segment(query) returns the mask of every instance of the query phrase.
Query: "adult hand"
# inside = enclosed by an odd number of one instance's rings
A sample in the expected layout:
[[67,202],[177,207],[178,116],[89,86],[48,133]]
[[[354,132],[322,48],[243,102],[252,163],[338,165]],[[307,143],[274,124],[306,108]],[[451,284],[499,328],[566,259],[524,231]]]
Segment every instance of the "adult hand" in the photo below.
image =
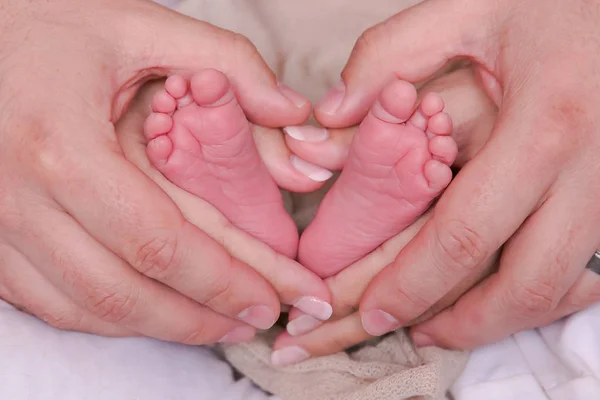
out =
[[[177,14],[147,0],[90,0],[83,8],[78,0],[60,0],[49,3],[11,0],[2,3],[0,51],[0,133],[3,145],[0,166],[0,296],[60,328],[112,335],[141,334],[157,338],[194,344],[246,340],[254,334],[254,327],[265,328],[274,323],[279,313],[279,299],[274,288],[287,279],[277,272],[279,261],[275,255],[259,260],[264,270],[270,271],[272,285],[251,267],[233,257],[221,245],[187,220],[166,193],[125,157],[113,129],[142,83],[152,77],[173,73],[186,74],[207,67],[219,68],[230,77],[248,118],[267,127],[299,124],[306,119],[311,109],[307,101],[284,86],[279,85],[254,48],[245,38]],[[313,277],[304,278],[295,298],[286,301],[303,304],[324,306],[328,296],[325,286]]]
[[[289,315],[292,321],[288,323],[287,332],[280,335],[274,345],[273,361],[282,365],[298,362],[303,358],[333,354],[372,338],[362,327],[358,306],[361,298],[369,284],[386,266],[393,262],[397,255],[415,236],[432,215],[431,210],[402,232],[387,241],[367,256],[348,267],[336,275],[325,280],[332,295],[332,302],[334,313],[330,320],[323,322],[306,315]],[[430,318],[454,303],[462,294],[491,273],[499,257],[491,257],[481,270],[475,271],[464,279],[416,320],[409,323],[411,325]]]
[[[433,73],[454,57],[467,56],[477,64],[489,94],[499,104],[499,115],[490,140],[471,162],[464,167],[439,201],[433,217],[399,255],[369,286],[360,304],[362,322],[368,333],[379,335],[406,324],[420,315],[465,277],[480,269],[482,264],[506,242],[499,272],[469,292],[454,307],[415,329],[414,339],[420,344],[438,344],[450,347],[468,348],[497,340],[516,331],[561,317],[598,300],[600,295],[597,285],[586,285],[584,267],[600,242],[599,164],[596,160],[600,150],[599,117],[600,97],[598,71],[600,64],[599,25],[599,3],[582,0],[545,2],[543,8],[535,1],[428,0],[368,30],[358,42],[342,75],[343,83],[332,90],[315,110],[319,121],[329,127],[351,126],[361,120],[379,92],[391,75],[416,82]],[[569,293],[577,292],[575,302]]]

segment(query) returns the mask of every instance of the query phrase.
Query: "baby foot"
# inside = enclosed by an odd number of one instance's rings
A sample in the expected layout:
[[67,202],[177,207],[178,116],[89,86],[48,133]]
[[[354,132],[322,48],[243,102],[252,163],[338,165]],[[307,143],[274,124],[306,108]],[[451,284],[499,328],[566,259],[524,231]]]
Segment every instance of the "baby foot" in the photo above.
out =
[[367,254],[414,222],[449,183],[453,177],[450,167],[456,157],[457,147],[451,136],[452,123],[450,117],[443,112],[444,104],[440,96],[432,93],[425,96],[418,108],[414,111],[417,95],[415,86],[403,81],[395,81],[383,90],[378,100],[360,126],[354,139],[344,168],[337,182],[324,199],[315,218],[303,234],[299,249],[299,262],[322,277],[332,276]]
[[254,143],[250,125],[238,103],[227,77],[217,70],[205,70],[195,75],[189,81],[180,76],[170,77],[165,84],[165,89],[154,97],[152,105],[153,113],[147,118],[144,129],[148,141],[147,154],[150,161],[172,183],[212,204],[236,226],[264,242],[280,253],[292,258],[296,255],[298,236],[297,230],[291,218],[284,209],[281,193],[262,162]]

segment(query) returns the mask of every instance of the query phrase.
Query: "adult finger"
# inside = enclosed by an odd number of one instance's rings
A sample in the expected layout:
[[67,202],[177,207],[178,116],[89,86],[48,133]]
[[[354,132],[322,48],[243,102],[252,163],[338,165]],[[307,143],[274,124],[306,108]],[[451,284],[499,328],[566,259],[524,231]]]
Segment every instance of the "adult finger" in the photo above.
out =
[[[479,268],[518,228],[531,212],[535,209],[559,174],[560,168],[555,167],[565,161],[573,151],[574,143],[564,137],[557,129],[553,122],[543,120],[543,107],[536,107],[526,110],[511,106],[507,101],[497,123],[495,133],[478,155],[464,167],[446,191],[436,206],[434,216],[411,242],[406,246],[392,265],[384,270],[370,285],[360,305],[366,330],[374,334],[381,334],[413,320],[438,300],[466,276]],[[497,210],[512,210],[508,213],[502,213]],[[515,182],[515,177],[524,177]]]
[[139,333],[120,325],[105,321],[76,305],[73,301],[47,281],[45,277],[36,270],[26,257],[9,245],[4,244],[0,246],[0,297],[22,311],[32,314],[57,329],[78,331],[105,336],[121,337],[128,336],[139,336]]
[[310,126],[285,127],[284,130],[286,134],[285,141],[290,150],[297,156],[309,162],[328,170],[338,171],[342,169],[347,157],[352,140],[356,131],[356,127],[341,129],[333,129],[317,128]]
[[[124,17],[117,24],[114,34],[119,38],[113,42],[121,45],[122,62],[126,67],[123,71],[135,71],[139,80],[150,75],[166,75],[172,73],[186,75],[202,69],[215,68],[225,73],[232,82],[240,103],[250,121],[266,126],[275,127],[302,123],[310,116],[311,106],[308,100],[288,87],[278,83],[274,74],[268,67],[254,45],[245,36],[219,28],[172,11],[166,10],[153,2],[128,2],[124,4],[118,3],[118,13]],[[124,75],[118,83],[125,88],[131,87],[131,76]],[[122,7],[135,8],[131,10]]]
[[[27,257],[46,279],[81,307],[101,319],[110,323],[120,324],[144,335],[160,339],[195,344],[203,344],[235,339],[246,340],[253,336],[254,329],[239,322],[216,313],[161,284],[140,274],[98,243],[87,233],[66,213],[52,208],[38,207],[27,204],[26,223],[20,218],[3,217],[2,221],[7,241]],[[34,223],[43,220],[44,224]]]
[[[531,326],[532,321],[538,321],[550,315],[555,315],[561,300],[576,280],[598,245],[600,210],[585,196],[577,197],[578,189],[571,186],[570,190],[565,188],[549,199],[540,210],[535,213],[511,239],[504,251],[499,272],[483,285],[469,293],[449,311],[424,324],[416,330],[422,337],[429,336],[446,346],[468,348],[492,342]],[[567,209],[563,204],[571,204]]]
[[372,337],[362,327],[360,316],[357,312],[351,315],[336,321],[329,321],[303,336],[293,337],[285,333],[279,336],[273,346],[274,350],[271,356],[272,363],[279,366],[294,364],[302,361],[311,357],[316,357],[325,355],[334,354],[366,340]]
[[286,144],[283,133],[278,129],[271,129],[255,125],[253,127],[253,134],[257,148],[262,159],[274,180],[282,188],[294,192],[312,192],[318,189],[333,176],[332,172],[327,169],[308,161],[292,153]]
[[[490,2],[455,0],[429,0],[420,3],[365,31],[356,43],[349,60],[342,73],[342,79],[338,85],[330,90],[315,108],[315,116],[322,125],[329,127],[344,127],[356,124],[362,120],[386,83],[395,76],[413,82],[424,80],[439,70],[452,58],[467,55],[483,62],[488,50],[486,43],[489,31],[494,28],[488,23],[481,23],[494,4]],[[502,13],[496,9],[495,20],[501,18]],[[404,33],[411,32],[410,36]]]
[[[523,325],[521,329],[530,329],[547,325],[569,315],[586,308],[600,301],[600,275],[596,272],[585,269],[575,283],[560,301],[554,310],[549,313],[537,318],[529,320]],[[454,327],[459,325],[457,315],[453,307],[433,320],[420,326],[415,326],[411,333],[411,335],[416,346],[423,347],[433,345],[449,347],[470,347],[463,344],[473,341],[465,340],[461,330],[456,337],[451,333],[438,333],[440,329],[445,329],[449,327]]]

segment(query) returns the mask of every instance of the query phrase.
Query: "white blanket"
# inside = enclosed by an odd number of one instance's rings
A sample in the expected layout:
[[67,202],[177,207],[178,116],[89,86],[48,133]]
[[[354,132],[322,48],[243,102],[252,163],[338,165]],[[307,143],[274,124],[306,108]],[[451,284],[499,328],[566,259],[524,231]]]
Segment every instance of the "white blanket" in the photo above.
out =
[[[0,301],[0,400],[267,400],[269,396],[261,392],[246,379],[235,381],[230,367],[208,348],[185,346],[142,338],[112,339],[81,333],[58,331]],[[567,318],[541,329],[522,332],[496,344],[480,348],[473,352],[465,370],[452,389],[455,400],[600,400],[600,304]]]
[[547,400],[600,400],[600,303],[568,318],[542,328],[521,332],[493,345],[482,347],[473,352],[463,373],[452,389],[453,394],[457,400]]

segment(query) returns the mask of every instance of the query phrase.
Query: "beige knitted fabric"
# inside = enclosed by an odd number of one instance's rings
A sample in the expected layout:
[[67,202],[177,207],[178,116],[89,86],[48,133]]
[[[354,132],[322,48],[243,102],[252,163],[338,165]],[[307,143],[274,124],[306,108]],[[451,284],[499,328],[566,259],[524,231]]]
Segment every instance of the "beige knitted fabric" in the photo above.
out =
[[351,353],[339,353],[334,355],[308,360],[293,366],[283,367],[276,367],[270,364],[270,344],[277,331],[271,331],[249,343],[224,347],[226,359],[244,375],[252,380],[263,389],[278,396],[283,400],[357,400],[361,399],[378,400],[427,399],[435,400],[446,399],[446,391],[462,371],[468,358],[467,353],[450,351],[437,348],[426,348],[415,350],[404,331],[399,331],[373,344],[368,344]]

